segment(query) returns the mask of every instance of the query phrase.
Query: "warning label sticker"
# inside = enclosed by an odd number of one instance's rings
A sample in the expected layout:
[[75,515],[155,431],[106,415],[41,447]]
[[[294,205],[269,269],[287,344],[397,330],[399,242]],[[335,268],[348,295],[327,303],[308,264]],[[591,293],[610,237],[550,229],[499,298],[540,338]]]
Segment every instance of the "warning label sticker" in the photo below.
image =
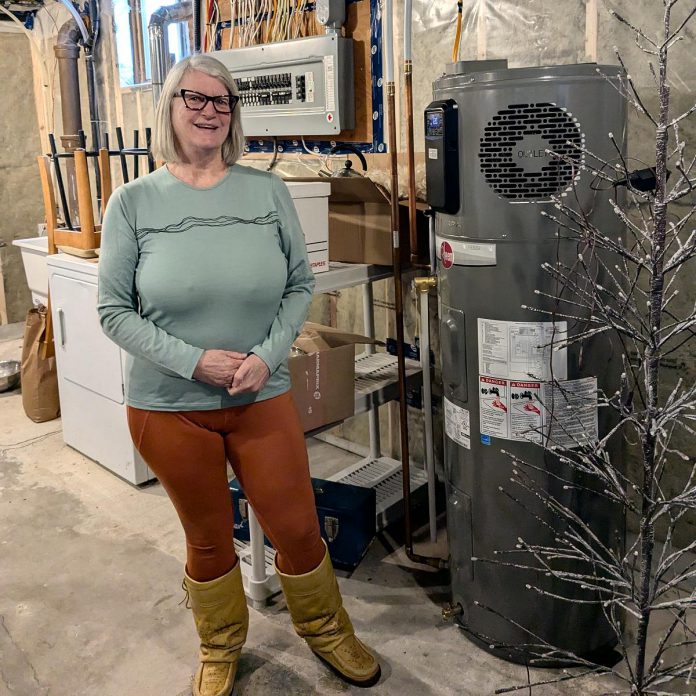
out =
[[542,381],[567,379],[567,349],[558,347],[567,336],[567,322],[510,322],[478,318],[479,373],[514,380],[535,380]]
[[481,375],[479,379],[480,390],[479,397],[481,435],[540,444],[548,437],[548,444],[570,448],[598,440],[597,382],[595,377],[549,383],[498,379]]
[[467,449],[471,449],[470,434],[470,416],[469,411],[444,398],[445,424],[445,431],[447,436],[451,439]]
[[480,376],[479,402],[480,410],[480,421],[481,433],[502,438],[509,438],[509,416],[508,381],[485,376]]
[[538,443],[542,443],[543,425],[542,405],[540,399],[541,382],[510,381],[510,440],[525,440]]

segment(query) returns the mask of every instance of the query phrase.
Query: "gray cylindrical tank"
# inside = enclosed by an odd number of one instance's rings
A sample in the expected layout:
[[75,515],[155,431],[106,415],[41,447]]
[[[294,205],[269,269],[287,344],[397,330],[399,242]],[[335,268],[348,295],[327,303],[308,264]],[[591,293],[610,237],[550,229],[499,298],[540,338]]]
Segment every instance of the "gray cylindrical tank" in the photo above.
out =
[[[522,305],[551,309],[556,305],[534,291],[556,295],[559,289],[540,265],[560,260],[571,265],[578,259],[578,244],[558,235],[558,226],[540,213],[554,211],[550,196],[565,193],[564,200],[587,212],[592,223],[606,235],[623,235],[608,199],[613,193],[562,159],[554,159],[546,150],[577,157],[577,147],[585,148],[609,163],[620,160],[608,134],[624,149],[626,114],[625,102],[612,84],[619,80],[619,68],[592,64],[503,70],[475,64],[450,66],[449,73],[434,83],[434,99],[452,104],[458,114],[459,212],[436,214],[441,344],[446,423],[445,456],[453,602],[464,609],[456,621],[476,642],[508,659],[525,663],[532,653],[503,647],[534,642],[516,623],[553,645],[584,656],[611,648],[617,641],[597,604],[574,604],[540,595],[525,586],[540,586],[553,593],[589,600],[593,597],[541,574],[473,560],[531,561],[523,556],[499,556],[496,552],[514,549],[519,536],[529,543],[553,545],[553,529],[562,525],[536,498],[510,482],[512,463],[505,450],[538,468],[532,475],[540,486],[582,517],[611,549],[623,544],[623,512],[599,496],[566,490],[553,473],[592,486],[533,441],[532,429],[545,430],[539,399],[548,399],[551,379],[566,379],[579,395],[593,383],[575,381],[595,377],[600,390],[613,394],[621,369],[621,351],[606,338],[557,354],[552,365],[540,345],[548,342],[554,329],[552,317],[523,309]],[[580,421],[587,436],[604,432],[609,424],[607,410],[585,409]],[[500,487],[520,498],[527,510],[505,496]],[[568,322],[570,336],[578,332],[578,325]]]

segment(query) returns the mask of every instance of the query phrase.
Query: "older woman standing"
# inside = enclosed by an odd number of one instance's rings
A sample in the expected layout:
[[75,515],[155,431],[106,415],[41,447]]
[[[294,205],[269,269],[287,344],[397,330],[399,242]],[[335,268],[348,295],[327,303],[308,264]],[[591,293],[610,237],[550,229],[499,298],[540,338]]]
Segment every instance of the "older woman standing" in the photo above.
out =
[[225,468],[229,461],[276,552],[276,567],[295,628],[315,653],[349,683],[365,687],[377,682],[381,669],[373,654],[357,639],[344,607],[326,548],[320,536],[302,428],[290,394],[287,354],[308,312],[314,283],[297,214],[286,186],[277,176],[237,165],[243,146],[236,85],[222,63],[200,54],[176,64],[166,80],[157,109],[153,151],[167,165],[116,190],[105,213],[99,274],[99,313],[104,332],[129,354],[127,381],[128,420],[134,443],[169,495],[184,528],[188,552],[184,579],[200,640],[200,665],[193,683],[194,696],[227,696],[232,691],[239,655],[247,634],[248,611],[233,541],[233,511]]

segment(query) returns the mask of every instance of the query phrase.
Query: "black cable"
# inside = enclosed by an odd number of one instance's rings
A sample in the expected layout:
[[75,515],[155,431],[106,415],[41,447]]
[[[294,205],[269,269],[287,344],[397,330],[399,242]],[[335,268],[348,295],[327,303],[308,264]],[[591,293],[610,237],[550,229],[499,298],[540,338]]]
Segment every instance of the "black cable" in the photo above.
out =
[[278,156],[278,139],[274,135],[273,139],[274,147],[273,153],[273,157],[266,170],[267,171],[271,171],[277,162]]
[[[133,166],[134,168],[134,178],[139,178],[139,157],[137,154],[134,158]],[[136,128],[133,135],[133,146],[136,151],[139,147],[139,132]]]

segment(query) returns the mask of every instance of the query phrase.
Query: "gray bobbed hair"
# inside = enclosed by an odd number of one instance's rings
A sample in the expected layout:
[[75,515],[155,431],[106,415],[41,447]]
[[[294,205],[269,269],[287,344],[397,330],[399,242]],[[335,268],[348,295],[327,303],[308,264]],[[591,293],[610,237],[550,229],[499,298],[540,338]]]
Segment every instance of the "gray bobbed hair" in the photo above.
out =
[[[228,69],[217,59],[205,54],[198,54],[180,60],[170,71],[165,80],[155,114],[155,126],[152,143],[152,154],[155,159],[164,162],[177,162],[180,158],[171,119],[172,101],[185,74],[192,70],[199,71],[219,80],[232,95],[239,96],[237,86]],[[244,150],[244,137],[241,122],[239,102],[231,115],[229,133],[221,148],[222,159],[229,165],[233,165],[242,155]]]

